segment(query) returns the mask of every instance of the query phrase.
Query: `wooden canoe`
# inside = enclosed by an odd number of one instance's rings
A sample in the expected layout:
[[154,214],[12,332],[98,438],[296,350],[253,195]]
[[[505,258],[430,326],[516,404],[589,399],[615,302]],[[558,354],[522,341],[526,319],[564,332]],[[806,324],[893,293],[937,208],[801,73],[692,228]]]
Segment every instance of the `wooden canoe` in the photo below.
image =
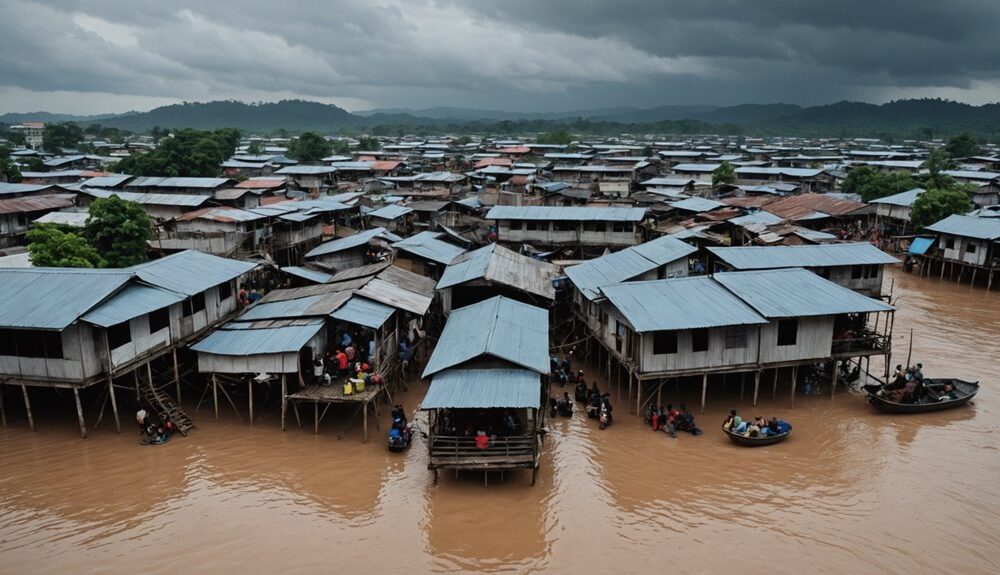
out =
[[787,439],[791,432],[791,429],[779,435],[770,435],[766,436],[750,437],[732,432],[722,427],[722,431],[735,443],[742,446],[753,447],[764,446],[779,443]]
[[[923,386],[927,394],[919,403],[902,403],[891,400],[877,393],[883,388],[876,385],[868,385],[864,387],[869,402],[879,410],[889,413],[900,414],[923,413],[938,411],[959,407],[969,402],[979,392],[979,383],[949,378],[926,379]],[[951,384],[954,388],[952,393],[956,396],[954,399],[934,400],[932,395],[942,390],[945,384]]]

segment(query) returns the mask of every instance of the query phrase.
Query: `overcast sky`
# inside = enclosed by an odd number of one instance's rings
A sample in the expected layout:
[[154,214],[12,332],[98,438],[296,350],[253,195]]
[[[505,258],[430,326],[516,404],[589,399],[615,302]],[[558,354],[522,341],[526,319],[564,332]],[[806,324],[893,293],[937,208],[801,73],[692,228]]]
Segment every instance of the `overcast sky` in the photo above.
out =
[[136,0],[50,1],[0,0],[0,112],[104,113],[148,109],[173,102],[230,99],[254,101],[300,98],[335,103],[349,109],[447,106],[518,111],[558,111],[621,106],[650,107],[663,104],[830,103],[843,99],[880,102],[903,97],[945,97],[977,104],[1000,101],[1000,0],[501,0],[497,2],[446,0],[316,0],[272,1],[214,0],[145,2]]

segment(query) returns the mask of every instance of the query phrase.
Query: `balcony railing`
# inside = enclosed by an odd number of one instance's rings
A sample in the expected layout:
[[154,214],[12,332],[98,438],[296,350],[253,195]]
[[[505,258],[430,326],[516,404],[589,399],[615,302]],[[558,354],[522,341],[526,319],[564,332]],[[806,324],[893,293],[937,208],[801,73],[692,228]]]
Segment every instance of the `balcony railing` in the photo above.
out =
[[430,439],[430,456],[432,465],[453,465],[486,467],[495,466],[532,464],[537,454],[537,441],[534,435],[524,435],[500,437],[491,440],[487,448],[477,448],[475,437],[432,435]]
[[865,352],[870,353],[883,352],[889,350],[889,339],[888,335],[878,333],[872,330],[864,330],[860,331],[850,331],[835,335],[832,344],[832,354],[840,354],[856,352]]

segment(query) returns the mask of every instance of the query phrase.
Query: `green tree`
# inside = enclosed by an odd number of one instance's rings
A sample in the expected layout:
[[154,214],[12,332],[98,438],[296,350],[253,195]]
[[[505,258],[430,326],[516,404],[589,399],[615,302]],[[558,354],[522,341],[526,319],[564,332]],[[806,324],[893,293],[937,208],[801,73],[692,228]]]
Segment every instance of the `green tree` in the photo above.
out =
[[350,146],[346,140],[335,140],[332,145],[332,153],[336,155],[344,155],[346,156],[351,154]]
[[260,141],[255,140],[250,143],[247,149],[247,153],[251,155],[259,155],[263,154],[264,150],[263,146],[261,145]]
[[147,242],[153,235],[152,223],[149,217],[138,204],[123,200],[115,195],[105,199],[95,199],[91,205],[83,233],[88,241],[105,260],[105,267],[121,268],[130,266],[147,261]]
[[732,184],[737,180],[735,168],[727,161],[723,161],[712,173],[712,182],[713,186],[717,186],[725,184]]
[[861,188],[869,184],[877,176],[877,172],[872,166],[854,166],[849,171],[847,176],[841,184],[841,192],[847,194],[861,194]]
[[43,147],[46,151],[57,154],[68,148],[74,148],[83,140],[84,132],[76,123],[70,122],[46,124],[43,130]]
[[573,136],[566,128],[557,128],[557,129],[539,134],[535,141],[539,144],[570,145],[574,140]]
[[971,204],[968,187],[964,186],[955,186],[949,189],[929,189],[924,193],[918,196],[912,207],[910,216],[911,222],[918,232],[929,225],[942,220],[951,215],[965,213],[970,209]]
[[963,133],[948,139],[945,150],[952,159],[971,157],[979,154],[980,150],[979,142],[973,134]]
[[218,175],[221,163],[233,154],[240,138],[238,130],[228,128],[208,132],[186,129],[175,132],[172,136],[164,137],[154,151],[144,154],[131,156],[117,163],[113,169],[122,173],[144,176],[199,177],[210,177]]
[[27,161],[27,170],[24,171],[33,172],[41,172],[45,171],[45,166],[43,160],[36,156],[34,157],[30,157]]
[[467,135],[463,135],[456,139],[454,143],[459,146],[463,146],[467,145],[471,143],[471,137]]
[[19,182],[21,178],[21,174],[19,168],[10,158],[11,148],[4,146],[0,146],[0,182]]
[[373,137],[360,137],[358,140],[359,144],[358,145],[359,149],[365,151],[376,151],[381,149],[381,144],[377,138]]
[[906,191],[917,187],[917,181],[911,176],[904,172],[894,172],[886,173],[880,172],[868,166],[859,166],[851,169],[841,186],[841,191],[845,193],[858,194],[865,202]]
[[954,168],[954,163],[946,151],[941,149],[937,149],[932,151],[922,165],[928,172],[920,176],[921,184],[927,189],[949,189],[955,185],[954,179],[942,172]]
[[325,157],[330,155],[333,148],[330,142],[318,134],[313,132],[303,132],[297,139],[293,140],[289,146],[289,156],[301,162],[319,162]]
[[27,235],[29,253],[33,265],[41,267],[61,267],[90,268],[103,267],[105,263],[96,249],[83,236],[67,231],[63,227],[56,224],[36,224],[29,231]]

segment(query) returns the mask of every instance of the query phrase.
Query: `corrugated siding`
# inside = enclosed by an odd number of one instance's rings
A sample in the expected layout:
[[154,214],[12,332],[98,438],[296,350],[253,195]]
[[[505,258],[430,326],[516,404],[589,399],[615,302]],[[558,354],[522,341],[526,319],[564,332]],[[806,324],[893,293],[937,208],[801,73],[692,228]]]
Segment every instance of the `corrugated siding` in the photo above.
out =
[[375,329],[380,327],[395,313],[395,308],[383,304],[363,297],[354,296],[330,315],[334,318],[343,321]]
[[817,267],[898,263],[897,259],[883,252],[869,242],[856,243],[792,246],[710,247],[706,248],[712,253],[727,264],[738,270],[770,269],[802,267]]
[[364,245],[385,232],[384,228],[378,227],[358,233],[354,235],[322,243],[312,250],[305,254],[306,259],[322,255],[334,253]]
[[714,279],[767,318],[801,317],[871,312],[892,311],[893,307],[834,283],[804,269],[784,269],[763,271],[718,273],[714,275]]
[[334,279],[332,275],[319,271],[308,268],[297,266],[288,266],[280,268],[282,272],[319,284],[328,283]]
[[546,310],[499,296],[455,310],[450,315],[436,347],[424,371],[426,377],[484,355],[490,355],[541,373],[547,373],[549,368],[548,347],[548,314]]
[[393,244],[394,249],[405,251],[441,264],[448,264],[466,251],[464,249],[437,239],[442,234],[435,232],[424,231]]
[[519,369],[447,369],[435,375],[428,391],[421,404],[421,409],[444,409],[533,408],[538,409],[541,405],[541,396],[540,375],[532,371]]

